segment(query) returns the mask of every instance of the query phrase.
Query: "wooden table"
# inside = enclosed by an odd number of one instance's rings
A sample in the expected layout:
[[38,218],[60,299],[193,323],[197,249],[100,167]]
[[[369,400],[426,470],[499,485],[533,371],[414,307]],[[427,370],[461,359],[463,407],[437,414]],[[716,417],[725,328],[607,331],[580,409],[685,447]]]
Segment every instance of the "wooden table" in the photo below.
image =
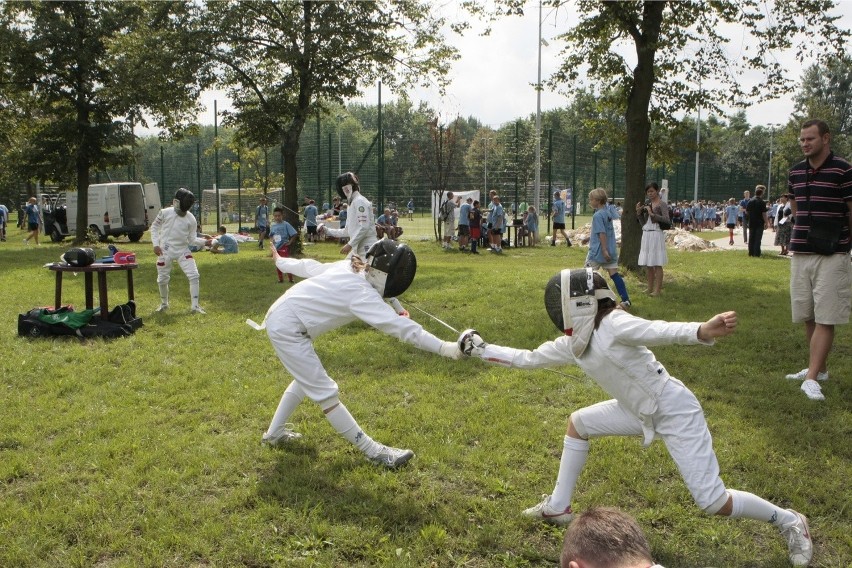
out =
[[133,271],[139,264],[127,264],[97,263],[84,267],[56,263],[48,266],[49,270],[56,272],[55,299],[55,309],[60,308],[61,304],[63,274],[68,272],[73,273],[83,273],[85,280],[85,295],[86,309],[93,309],[93,274],[98,274],[98,284],[100,315],[102,319],[107,319],[109,314],[107,288],[107,272],[127,272],[127,283],[128,301],[134,300]]

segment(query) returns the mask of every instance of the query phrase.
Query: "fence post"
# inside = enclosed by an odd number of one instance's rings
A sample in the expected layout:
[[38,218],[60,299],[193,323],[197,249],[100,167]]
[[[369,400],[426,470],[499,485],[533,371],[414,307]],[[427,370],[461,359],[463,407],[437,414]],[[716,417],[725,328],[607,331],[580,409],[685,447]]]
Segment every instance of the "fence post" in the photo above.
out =
[[571,197],[572,207],[571,216],[572,222],[571,226],[572,230],[575,229],[575,220],[577,207],[576,196],[576,184],[577,176],[576,174],[577,160],[576,156],[577,138],[576,132],[573,136],[572,161],[572,178]]
[[165,188],[165,181],[164,158],[164,148],[161,144],[160,149],[160,167],[161,181],[160,188],[161,200],[161,204],[165,205],[165,196],[164,192]]

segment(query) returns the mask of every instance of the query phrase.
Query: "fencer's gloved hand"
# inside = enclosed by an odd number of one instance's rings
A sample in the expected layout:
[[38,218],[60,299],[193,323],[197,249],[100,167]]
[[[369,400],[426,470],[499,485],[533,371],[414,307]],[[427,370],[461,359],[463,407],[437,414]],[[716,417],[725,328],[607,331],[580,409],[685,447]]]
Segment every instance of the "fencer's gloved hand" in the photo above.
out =
[[439,349],[439,355],[450,358],[456,360],[461,359],[463,353],[459,350],[459,346],[453,342],[448,342],[444,341],[441,345]]
[[458,340],[458,349],[467,356],[471,356],[480,357],[484,351],[487,345],[475,329],[468,329],[462,332]]

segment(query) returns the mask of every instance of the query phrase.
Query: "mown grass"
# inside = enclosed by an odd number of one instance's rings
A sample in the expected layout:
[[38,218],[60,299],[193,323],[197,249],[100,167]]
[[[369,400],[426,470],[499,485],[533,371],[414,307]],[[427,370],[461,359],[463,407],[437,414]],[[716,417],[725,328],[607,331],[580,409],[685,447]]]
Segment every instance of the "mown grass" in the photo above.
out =
[[[357,323],[319,337],[315,346],[328,371],[341,384],[341,396],[365,430],[379,441],[415,449],[418,458],[396,473],[373,467],[333,431],[315,405],[305,402],[293,417],[304,440],[280,452],[258,444],[289,378],[274,355],[267,337],[243,324],[248,316],[258,321],[282,290],[266,252],[245,244],[238,256],[197,255],[207,316],[190,316],[186,279],[176,267],[172,278],[172,310],[163,315],[152,313],[158,303],[154,257],[148,242],[119,247],[137,251],[136,295],[145,326],[131,338],[111,341],[31,340],[16,337],[15,314],[52,302],[54,279],[42,265],[55,260],[69,245],[22,246],[13,229],[0,251],[0,297],[8,313],[0,340],[3,391],[0,410],[0,566],[158,567],[215,566],[557,566],[563,531],[527,521],[518,514],[553,488],[566,418],[572,410],[605,399],[605,394],[575,368],[522,372],[432,356]],[[645,297],[639,276],[626,277],[638,316],[698,321],[724,309],[740,312],[738,333],[713,347],[668,347],[654,350],[670,372],[688,384],[703,402],[726,483],[807,513],[816,544],[813,567],[847,567],[852,559],[850,508],[851,375],[849,326],[838,327],[825,403],[810,402],[784,374],[807,364],[803,330],[789,322],[788,260],[770,254],[755,260],[742,251],[695,253],[671,252],[664,293],[660,298]],[[753,521],[707,518],[695,507],[664,447],[658,443],[644,451],[634,439],[595,440],[573,504],[578,511],[594,505],[618,506],[635,515],[648,533],[656,560],[667,567],[788,567],[785,544],[773,528]],[[401,298],[461,329],[475,326],[488,341],[531,348],[557,335],[541,306],[543,284],[559,269],[583,264],[582,248],[508,249],[502,256],[443,253],[436,244],[411,239],[419,263],[416,283]],[[82,277],[65,276],[65,301],[82,304]],[[322,260],[338,259],[336,244],[306,245],[306,254]],[[451,340],[455,334],[413,309],[413,317],[436,335]],[[123,281],[110,279],[112,303],[124,298]]]

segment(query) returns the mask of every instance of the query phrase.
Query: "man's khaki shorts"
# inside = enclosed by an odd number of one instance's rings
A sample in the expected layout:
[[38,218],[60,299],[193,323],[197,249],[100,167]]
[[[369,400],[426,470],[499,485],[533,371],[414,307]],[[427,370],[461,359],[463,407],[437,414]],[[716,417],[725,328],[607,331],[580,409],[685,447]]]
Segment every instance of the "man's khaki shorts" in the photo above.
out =
[[793,323],[801,323],[813,320],[818,324],[829,325],[848,324],[852,308],[852,265],[848,254],[825,255],[794,253],[791,264],[790,288],[792,319]]

